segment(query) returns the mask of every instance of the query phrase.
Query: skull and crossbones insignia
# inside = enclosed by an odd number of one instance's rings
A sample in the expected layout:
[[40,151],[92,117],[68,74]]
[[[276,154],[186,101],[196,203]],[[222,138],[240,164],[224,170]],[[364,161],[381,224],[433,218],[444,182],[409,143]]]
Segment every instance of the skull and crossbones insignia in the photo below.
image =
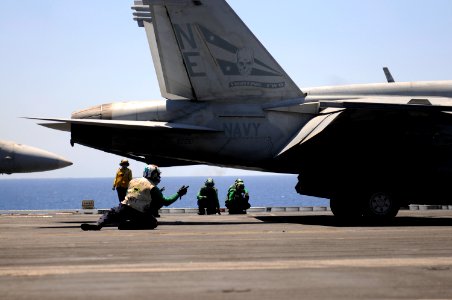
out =
[[238,50],[236,54],[237,62],[237,66],[240,73],[240,74],[245,76],[250,75],[253,69],[254,61],[254,54],[252,50],[252,49],[247,48],[243,48]]

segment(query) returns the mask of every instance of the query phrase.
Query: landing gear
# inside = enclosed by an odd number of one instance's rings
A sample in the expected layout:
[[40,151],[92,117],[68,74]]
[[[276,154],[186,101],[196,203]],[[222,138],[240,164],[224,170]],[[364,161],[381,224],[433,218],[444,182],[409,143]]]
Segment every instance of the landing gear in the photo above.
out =
[[[311,195],[330,199],[330,208],[336,219],[342,223],[360,223],[369,221],[374,224],[384,223],[394,218],[397,214],[402,204],[406,205],[413,201],[413,192],[405,182],[396,181],[401,184],[395,185],[393,178],[398,178],[398,173],[390,174],[394,177],[382,176],[381,172],[377,172],[371,177],[362,178],[350,176],[346,178],[343,182],[337,173],[332,173],[328,174],[332,177],[320,178],[318,174],[306,172],[309,174],[302,178],[300,174],[295,188],[298,193],[304,195]],[[349,173],[358,174],[363,173],[356,169],[346,171]],[[323,184],[319,186],[319,181]]]
[[376,192],[372,193],[368,193],[366,198],[366,202],[364,208],[364,216],[378,221],[382,220],[383,221],[390,220],[396,216],[400,208],[400,203],[398,199],[394,194],[387,192]]
[[330,198],[330,206],[333,214],[340,221],[355,222],[361,219],[379,223],[380,222],[385,222],[390,220],[396,216],[400,208],[400,202],[396,196],[389,192],[380,191],[378,192],[362,192],[354,194],[339,194]]

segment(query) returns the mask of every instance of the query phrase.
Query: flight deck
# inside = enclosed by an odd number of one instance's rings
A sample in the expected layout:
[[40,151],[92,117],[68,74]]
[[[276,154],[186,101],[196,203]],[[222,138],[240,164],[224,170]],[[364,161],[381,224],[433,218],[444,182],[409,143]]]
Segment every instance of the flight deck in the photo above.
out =
[[3,212],[0,216],[0,277],[1,299],[237,299],[452,299],[452,210],[438,210],[402,210],[397,218],[387,226],[378,226],[364,223],[352,226],[337,223],[330,211],[273,211],[251,212],[246,215],[218,215],[200,216],[190,213],[163,213],[156,230],[121,231],[111,227],[96,231],[85,232],[80,229],[80,223],[95,223],[99,215],[68,211],[30,212]]

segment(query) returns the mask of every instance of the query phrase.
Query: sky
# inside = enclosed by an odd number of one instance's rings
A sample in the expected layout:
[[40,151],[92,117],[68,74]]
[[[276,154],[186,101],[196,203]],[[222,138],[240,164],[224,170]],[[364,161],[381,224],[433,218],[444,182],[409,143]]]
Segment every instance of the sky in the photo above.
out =
[[[20,117],[55,117],[68,118],[73,111],[104,103],[123,101],[162,99],[144,31],[132,19],[131,0],[114,1],[108,0],[39,0],[1,0],[0,6],[0,139],[14,141],[51,151],[72,161],[75,165],[59,170],[39,173],[0,175],[0,179],[15,178],[113,177],[121,157],[78,145],[71,147],[69,143],[70,134],[38,126],[36,121],[28,120]],[[452,0],[421,1],[417,0],[319,0],[311,1],[289,0],[278,1],[262,0],[229,0],[228,2],[290,76],[301,88],[326,85],[385,82],[382,66],[389,67],[396,81],[452,80]],[[202,176],[237,175],[254,175],[258,173],[240,171],[232,169],[198,166],[163,168],[163,176],[197,175]],[[143,168],[143,163],[131,161],[131,167],[137,177]]]

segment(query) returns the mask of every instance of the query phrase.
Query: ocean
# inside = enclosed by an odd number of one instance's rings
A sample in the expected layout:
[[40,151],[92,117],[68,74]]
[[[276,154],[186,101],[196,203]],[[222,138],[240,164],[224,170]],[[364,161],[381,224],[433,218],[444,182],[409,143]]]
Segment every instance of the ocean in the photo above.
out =
[[[102,209],[113,207],[118,204],[117,194],[112,189],[113,178],[67,178],[63,179],[0,179],[0,210],[36,210],[59,209],[81,209],[81,200],[95,200],[95,208]],[[250,195],[250,205],[256,207],[295,206],[328,206],[330,200],[313,197],[298,195],[294,188],[297,182],[297,175],[275,175],[271,176],[241,176]],[[203,187],[206,177],[164,177],[158,187],[165,187],[163,194],[167,196],[177,192],[180,186],[189,185],[188,194],[170,206],[174,208],[197,208],[196,196],[201,186]],[[223,208],[227,190],[237,177],[227,176],[213,177],[219,194],[220,204]]]

